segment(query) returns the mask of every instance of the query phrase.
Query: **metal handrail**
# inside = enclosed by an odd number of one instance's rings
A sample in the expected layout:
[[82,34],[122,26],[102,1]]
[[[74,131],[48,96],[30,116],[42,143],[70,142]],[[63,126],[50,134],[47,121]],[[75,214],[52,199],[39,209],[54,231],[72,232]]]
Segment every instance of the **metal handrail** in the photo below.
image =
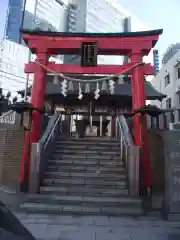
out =
[[131,196],[138,196],[139,194],[139,150],[137,146],[135,146],[125,118],[123,115],[121,115],[117,117],[117,126],[119,131],[120,131],[119,135],[120,139],[121,157],[121,159],[124,159],[126,171],[128,177],[129,187],[129,191]]
[[[62,117],[61,113],[60,115],[55,115],[56,119],[55,122],[52,116],[52,119],[50,121],[44,134],[40,140],[39,142],[40,146],[40,158],[39,173],[40,185],[43,178],[44,170],[47,163],[48,158],[50,153],[51,153],[52,147],[58,135],[61,131],[62,125],[62,120],[61,122]],[[61,123],[60,125],[58,124]]]
[[49,136],[51,135],[51,137],[53,132],[55,129],[55,124],[56,126],[58,121],[56,120],[59,119],[59,115],[55,114],[50,118],[50,119],[48,124],[42,136],[39,141],[40,144],[44,146],[46,142],[50,140]]
[[[123,157],[123,143],[125,148],[126,154],[124,155],[127,156],[127,153],[128,145],[125,139],[125,135],[124,135],[123,131],[119,117],[118,116],[117,121],[121,135],[120,136],[121,150],[121,160]],[[128,158],[126,156],[125,160]]]
[[55,129],[56,129],[57,125],[59,122],[61,118],[61,115],[59,115],[56,121],[54,126],[51,131],[48,138],[47,139],[44,145],[44,150],[46,148],[53,134]]

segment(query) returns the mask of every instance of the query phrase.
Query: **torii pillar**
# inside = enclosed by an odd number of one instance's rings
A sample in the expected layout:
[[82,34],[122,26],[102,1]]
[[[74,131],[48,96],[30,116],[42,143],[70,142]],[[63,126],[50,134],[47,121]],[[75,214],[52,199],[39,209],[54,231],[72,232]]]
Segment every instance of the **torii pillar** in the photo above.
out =
[[[30,167],[31,149],[32,143],[33,143],[37,142],[40,138],[41,121],[42,113],[44,110],[44,100],[46,85],[46,69],[39,65],[38,64],[35,72],[34,70],[34,78],[31,96],[31,104],[39,110],[42,110],[40,111],[33,111],[32,114],[32,121],[31,132],[26,131],[25,133],[24,144],[24,149],[22,159],[21,169],[20,176],[20,190],[23,192],[27,192],[28,190],[30,171]],[[36,62],[37,61],[43,65],[47,65],[48,60],[49,56],[47,51],[44,48],[42,52],[41,48],[38,52],[37,50],[36,58]]]
[[[43,32],[27,30],[22,31],[24,40],[33,53],[37,54],[37,60],[40,64],[40,65],[30,61],[25,67],[25,73],[34,73],[34,81],[32,95],[32,104],[37,108],[42,109],[44,105],[45,83],[46,70],[50,69],[53,72],[65,74],[104,74],[109,75],[118,74],[125,70],[127,70],[128,75],[132,76],[132,110],[136,110],[145,105],[146,98],[144,86],[144,75],[153,75],[154,67],[149,64],[143,64],[142,61],[143,56],[148,55],[158,40],[160,34],[162,34],[162,29],[144,32],[124,33],[71,33]],[[130,57],[130,62],[119,65],[104,65],[82,66],[79,64],[57,64],[54,62],[48,62],[48,57],[52,55],[63,55],[67,54],[78,55],[82,53],[82,48],[84,44],[90,46],[94,45],[96,48],[95,53],[101,55],[117,55],[115,56],[125,55]],[[141,115],[137,114],[134,117],[134,135],[135,143],[140,149],[144,146],[144,154],[142,158],[145,168],[145,179],[143,179],[146,189],[151,188],[150,167],[150,163],[148,147],[148,132],[146,120],[144,116],[144,142],[142,135],[142,126],[140,116]],[[30,149],[32,143],[38,141],[40,136],[41,115],[37,112],[33,112],[32,127],[30,138]],[[27,143],[27,136],[26,138],[21,170],[21,182],[24,182],[25,177],[29,178],[30,156],[27,161],[28,165],[28,174],[24,170],[26,165]]]
[[[142,195],[146,195],[151,194],[152,183],[151,179],[150,162],[150,156],[148,142],[148,135],[147,118],[146,114],[144,115],[139,114],[141,113],[136,113],[134,117],[133,118],[134,132],[134,136],[135,144],[139,147],[140,151],[139,153],[140,155],[140,163],[139,167],[140,167],[139,171],[141,176],[141,174],[145,176],[144,181],[144,183],[139,184],[142,186],[141,193]],[[146,105],[146,95],[144,85],[144,78],[145,80],[143,66],[141,65],[139,66],[138,66],[132,70],[132,102],[133,110],[136,110]],[[132,63],[142,62],[143,58],[143,54],[139,48],[137,47],[138,48],[133,50],[130,56],[130,59]],[[143,149],[143,153],[142,155],[141,149]],[[142,170],[142,165],[144,166]],[[144,173],[141,172],[144,171]],[[142,180],[142,178],[139,179]],[[141,162],[144,161],[143,163]]]

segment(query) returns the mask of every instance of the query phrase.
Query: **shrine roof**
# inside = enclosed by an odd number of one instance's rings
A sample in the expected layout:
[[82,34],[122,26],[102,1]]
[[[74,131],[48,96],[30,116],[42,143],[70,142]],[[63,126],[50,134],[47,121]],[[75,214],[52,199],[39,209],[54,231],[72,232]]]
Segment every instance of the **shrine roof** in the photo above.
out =
[[[132,98],[132,87],[131,82],[124,82],[126,83],[119,84],[115,84],[114,87],[114,94],[112,95],[110,95],[108,90],[104,91],[100,91],[100,95],[105,95],[108,97],[114,96],[115,97],[126,97]],[[154,88],[150,82],[146,81],[145,82],[145,91],[147,96],[147,100],[156,100],[163,101],[161,100],[167,96],[159,92]],[[46,95],[54,95],[61,94],[61,85],[59,82],[58,84],[48,83],[46,87]],[[74,89],[73,91],[68,91],[68,94],[73,95],[78,95],[78,84],[79,83],[75,82]],[[95,91],[96,89],[96,83],[90,83],[91,87],[90,85],[91,92]],[[85,92],[85,83],[82,83],[81,86],[83,92]],[[29,95],[31,91],[31,87],[29,87],[28,92]],[[18,92],[19,94],[23,94],[24,90]],[[101,83],[99,87],[101,90]]]
[[[35,35],[40,36],[52,36],[57,37],[55,36],[68,37],[144,37],[151,36],[160,35],[163,33],[163,29],[158,29],[146,31],[132,32],[124,32],[106,33],[92,33],[74,32],[58,32],[48,31],[44,31],[37,29],[20,29],[20,32],[23,34]],[[155,45],[157,41],[153,41],[153,45]],[[25,41],[26,43],[26,38]]]

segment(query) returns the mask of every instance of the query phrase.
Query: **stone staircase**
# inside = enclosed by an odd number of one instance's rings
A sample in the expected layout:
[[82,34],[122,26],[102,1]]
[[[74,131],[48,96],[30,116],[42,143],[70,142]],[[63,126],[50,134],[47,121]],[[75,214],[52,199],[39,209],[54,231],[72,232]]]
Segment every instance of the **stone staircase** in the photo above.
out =
[[130,197],[128,193],[128,184],[126,176],[125,169],[122,159],[120,159],[120,144],[117,140],[102,138],[91,138],[75,139],[77,138],[63,139],[59,138],[56,142],[54,149],[48,162],[46,170],[44,174],[44,180],[40,189],[40,193],[29,197],[27,201],[20,206],[20,212],[43,214],[49,214],[60,215],[64,214],[77,215],[93,215],[118,216],[122,215],[133,216],[138,216],[142,214],[141,199]]

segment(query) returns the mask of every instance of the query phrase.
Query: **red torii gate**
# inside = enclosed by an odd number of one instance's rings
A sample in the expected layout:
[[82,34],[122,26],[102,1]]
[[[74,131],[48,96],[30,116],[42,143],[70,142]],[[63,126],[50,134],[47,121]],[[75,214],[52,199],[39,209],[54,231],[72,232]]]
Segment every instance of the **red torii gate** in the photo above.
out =
[[[136,64],[142,63],[143,56],[148,55],[151,50],[155,45],[158,40],[160,34],[162,34],[162,30],[157,30],[141,32],[121,33],[68,33],[46,32],[41,32],[34,30],[22,30],[23,39],[30,49],[32,53],[36,54],[36,62],[30,62],[25,65],[25,73],[34,73],[34,81],[32,90],[31,101],[32,105],[38,109],[43,110],[46,85],[46,74],[49,69],[57,73],[68,74],[116,74],[130,68]],[[83,43],[97,43],[97,51],[98,55],[124,55],[129,56],[130,61],[121,65],[108,65],[86,66],[82,66],[79,64],[57,64],[53,62],[48,62],[49,57],[53,55],[67,55],[65,54],[77,55],[81,55],[81,48]],[[144,87],[144,75],[153,75],[154,67],[149,64],[140,64],[127,72],[132,76],[132,99],[133,111],[145,105],[146,97]],[[150,163],[148,147],[148,133],[147,124],[145,124],[144,135],[144,142],[145,154],[144,158],[145,164],[145,183],[146,187],[151,187],[150,167]],[[32,127],[30,135],[30,146],[40,138],[41,113],[37,111],[33,111],[32,118]],[[135,144],[141,148],[142,146],[142,127],[139,113],[134,116],[134,128]],[[24,151],[22,159],[21,174],[20,180],[23,184],[25,177],[25,170],[27,151],[28,145],[26,136],[24,146]],[[29,156],[28,161],[29,171],[30,169],[30,158]]]

